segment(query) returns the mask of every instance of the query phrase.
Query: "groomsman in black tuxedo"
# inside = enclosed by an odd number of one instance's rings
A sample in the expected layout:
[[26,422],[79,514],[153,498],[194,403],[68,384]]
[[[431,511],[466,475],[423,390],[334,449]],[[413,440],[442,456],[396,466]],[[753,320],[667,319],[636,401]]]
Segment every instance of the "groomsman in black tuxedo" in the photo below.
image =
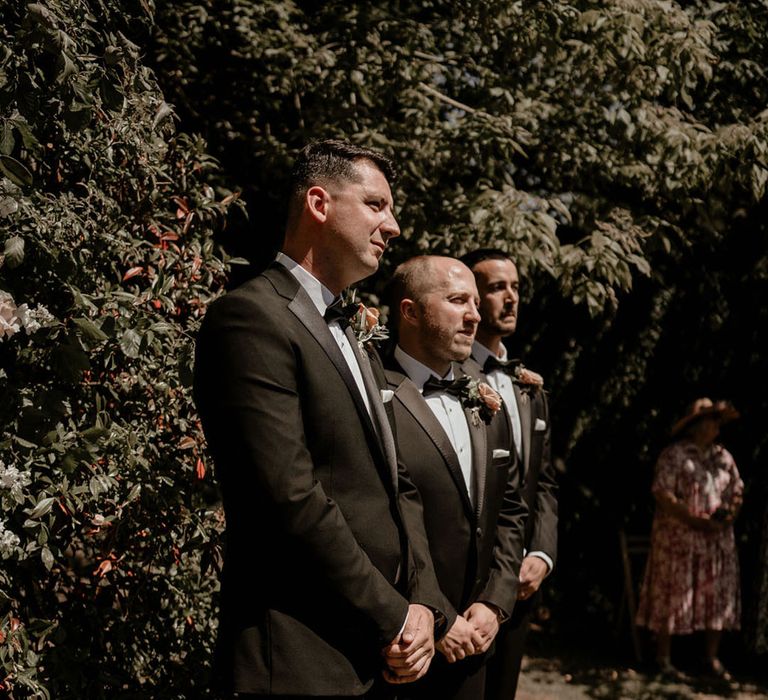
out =
[[[426,678],[402,690],[402,698],[478,700],[484,696],[484,658],[503,620],[511,615],[516,599],[517,574],[520,565],[525,511],[517,486],[517,458],[510,450],[506,423],[498,396],[489,391],[476,394],[479,383],[464,375],[457,364],[468,358],[479,319],[477,291],[471,271],[456,259],[423,255],[399,265],[390,286],[390,310],[398,344],[386,361],[391,403],[395,417],[398,451],[417,488],[423,507],[426,534],[439,585],[452,606],[448,616],[448,632],[437,644],[439,652]],[[495,430],[502,430],[506,440],[499,449]]]
[[375,272],[390,240],[399,235],[390,188],[393,164],[379,153],[344,142],[331,140],[311,144],[299,154],[292,175],[292,189],[283,250],[268,270],[216,301],[208,310],[196,344],[195,397],[222,490],[227,526],[215,671],[226,691],[238,697],[383,697],[392,684],[414,682],[427,672],[434,650],[434,611],[445,608],[427,552],[418,550],[425,536],[410,481],[397,464],[394,441],[370,363],[339,309],[338,296],[345,287]]
[[525,555],[521,566],[517,605],[510,620],[504,624],[497,638],[495,652],[488,665],[486,700],[509,700],[515,696],[526,638],[538,591],[544,579],[554,569],[557,546],[557,521],[558,517],[556,473],[551,460],[549,410],[541,376],[526,369],[518,361],[509,361],[502,340],[516,330],[519,304],[519,278],[516,266],[505,252],[494,249],[479,249],[461,258],[473,272],[478,286],[481,318],[471,356],[463,367],[473,376],[485,378],[502,396],[508,409],[513,442],[521,461],[522,492],[529,510],[525,531]]

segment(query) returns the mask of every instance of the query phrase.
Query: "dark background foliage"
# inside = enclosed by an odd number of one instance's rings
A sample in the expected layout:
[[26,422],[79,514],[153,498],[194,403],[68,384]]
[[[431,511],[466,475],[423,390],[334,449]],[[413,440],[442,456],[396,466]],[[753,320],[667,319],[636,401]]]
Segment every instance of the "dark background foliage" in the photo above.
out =
[[221,515],[188,389],[192,338],[207,301],[269,261],[280,242],[285,180],[293,155],[310,137],[341,136],[386,150],[401,166],[395,194],[402,231],[379,274],[363,286],[374,298],[393,266],[414,252],[460,253],[478,245],[494,244],[512,251],[525,278],[522,318],[511,348],[545,376],[553,409],[554,450],[561,472],[562,542],[559,568],[546,590],[553,630],[591,629],[605,638],[615,622],[621,586],[617,531],[648,532],[652,510],[648,489],[656,456],[685,404],[700,394],[733,399],[744,416],[724,433],[748,486],[744,511],[738,525],[746,608],[753,602],[759,530],[766,499],[766,293],[768,242],[766,235],[768,11],[762,2],[413,2],[352,4],[303,2],[52,0],[0,6],[0,222],[5,250],[0,267],[0,289],[46,321],[36,331],[34,324],[0,341],[0,461],[17,469],[17,488],[1,490],[6,541],[0,573],[0,660],[15,698],[42,691],[57,697],[187,697],[204,694],[215,615],[216,570]]

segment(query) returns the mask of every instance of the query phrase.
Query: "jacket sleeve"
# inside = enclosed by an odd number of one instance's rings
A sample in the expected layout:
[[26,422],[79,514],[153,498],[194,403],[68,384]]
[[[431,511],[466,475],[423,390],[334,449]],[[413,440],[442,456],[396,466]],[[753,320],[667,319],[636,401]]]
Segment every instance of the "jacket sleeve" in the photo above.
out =
[[[519,461],[516,452],[513,448],[510,452],[510,463],[508,468],[503,500],[499,514],[492,560],[487,584],[477,597],[479,601],[491,603],[503,611],[508,618],[511,614],[516,603],[525,532],[525,524],[528,511],[519,488]],[[500,415],[497,420],[505,419]]]
[[555,468],[551,458],[551,448],[549,414],[548,404],[544,392],[537,397],[537,415],[546,421],[546,428],[542,450],[541,462],[535,498],[535,509],[531,516],[534,520],[532,524],[532,536],[529,551],[541,551],[548,555],[556,563],[558,528],[558,511],[557,492],[558,488]]

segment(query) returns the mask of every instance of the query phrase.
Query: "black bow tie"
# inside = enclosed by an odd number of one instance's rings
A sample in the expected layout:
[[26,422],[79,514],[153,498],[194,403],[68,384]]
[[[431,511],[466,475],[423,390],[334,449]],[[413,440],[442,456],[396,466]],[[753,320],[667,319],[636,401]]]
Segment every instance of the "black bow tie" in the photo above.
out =
[[324,314],[324,319],[328,325],[329,324],[337,320],[343,331],[349,323],[350,313],[349,305],[345,305],[341,297],[337,297],[327,308]]
[[424,384],[422,394],[425,397],[437,393],[447,393],[461,399],[462,394],[470,381],[470,377],[463,377],[453,380],[444,380],[438,379],[432,375]]
[[488,374],[493,371],[499,370],[513,377],[515,377],[520,364],[520,360],[514,359],[507,361],[503,361],[492,355],[490,355],[486,360],[483,366],[483,373]]

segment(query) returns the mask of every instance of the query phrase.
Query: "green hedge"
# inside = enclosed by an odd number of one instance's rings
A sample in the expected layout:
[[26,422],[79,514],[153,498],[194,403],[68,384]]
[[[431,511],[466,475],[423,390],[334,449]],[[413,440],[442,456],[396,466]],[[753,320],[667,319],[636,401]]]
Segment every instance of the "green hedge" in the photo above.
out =
[[215,625],[214,594],[222,517],[217,507],[190,393],[192,338],[206,304],[222,287],[227,265],[213,247],[211,232],[220,227],[234,195],[213,191],[205,180],[217,166],[200,139],[175,133],[173,111],[164,101],[153,74],[126,35],[148,27],[151,18],[139,11],[133,16],[117,1],[58,0],[4,9],[0,29],[0,241],[0,397],[0,690],[15,698],[186,697],[203,693]]

